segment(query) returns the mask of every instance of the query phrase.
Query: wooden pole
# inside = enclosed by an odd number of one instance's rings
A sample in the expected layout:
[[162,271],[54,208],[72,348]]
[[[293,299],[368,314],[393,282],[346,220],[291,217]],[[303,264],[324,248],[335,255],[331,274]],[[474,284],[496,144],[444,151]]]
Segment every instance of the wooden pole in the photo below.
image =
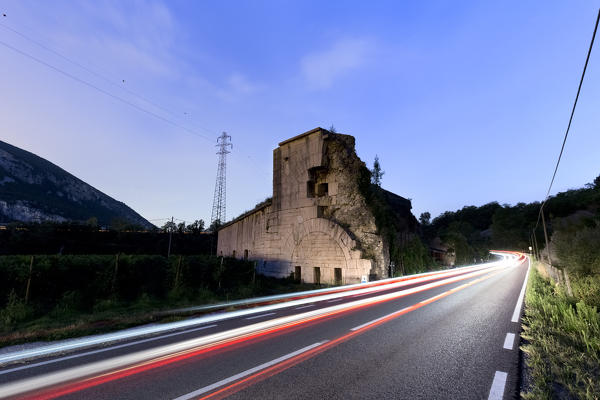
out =
[[180,255],[178,259],[178,263],[176,269],[176,274],[175,279],[174,288],[177,288],[179,284],[180,272],[182,261],[182,255]]
[[116,286],[116,282],[117,278],[119,261],[119,257],[120,253],[117,253],[116,256],[115,261],[115,265],[113,277],[112,287],[111,289],[113,293],[114,293]]
[[29,270],[29,275],[26,288],[25,301],[26,305],[27,304],[29,299],[30,293],[30,289],[32,277],[32,269],[34,261],[34,256],[31,256]]
[[544,234],[545,238],[546,248],[548,256],[548,263],[551,267],[552,265],[552,264],[550,252],[550,247],[548,238],[547,231],[544,214],[543,209],[542,211],[542,218]]

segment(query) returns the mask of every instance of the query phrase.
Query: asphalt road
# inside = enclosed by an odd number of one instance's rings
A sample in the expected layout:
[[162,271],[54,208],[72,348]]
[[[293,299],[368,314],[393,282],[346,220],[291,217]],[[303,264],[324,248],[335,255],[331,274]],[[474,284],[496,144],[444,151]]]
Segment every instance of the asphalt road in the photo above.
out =
[[[439,276],[407,282],[398,287],[383,287],[372,293],[348,292],[342,297],[311,301],[304,304],[237,317],[152,337],[140,338],[105,347],[94,347],[6,366],[0,369],[0,397],[11,385],[40,390],[17,395],[27,398],[104,399],[177,399],[197,398],[268,399],[367,399],[457,399],[518,398],[518,354],[519,322],[512,322],[528,267],[528,260],[508,266],[498,266],[476,270],[452,270],[453,277]],[[152,352],[143,359],[127,359],[143,352]],[[214,336],[209,344],[192,341]],[[60,382],[52,387],[42,387],[53,382]]]

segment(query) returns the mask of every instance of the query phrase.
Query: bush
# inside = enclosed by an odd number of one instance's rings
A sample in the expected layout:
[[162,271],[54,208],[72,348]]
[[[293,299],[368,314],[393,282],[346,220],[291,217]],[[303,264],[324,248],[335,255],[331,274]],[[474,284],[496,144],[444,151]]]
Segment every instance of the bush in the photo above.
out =
[[570,299],[560,288],[542,278],[535,268],[531,269],[526,298],[526,306],[522,336],[528,343],[521,348],[528,356],[528,364],[532,380],[532,388],[522,397],[531,399],[546,398],[570,398],[592,399],[600,397],[600,380],[598,375],[600,371],[600,315],[596,307],[590,305],[583,301]]
[[4,327],[10,328],[19,322],[26,320],[32,313],[31,308],[26,305],[24,301],[19,298],[13,289],[8,296],[8,302],[5,308],[0,311],[0,321]]

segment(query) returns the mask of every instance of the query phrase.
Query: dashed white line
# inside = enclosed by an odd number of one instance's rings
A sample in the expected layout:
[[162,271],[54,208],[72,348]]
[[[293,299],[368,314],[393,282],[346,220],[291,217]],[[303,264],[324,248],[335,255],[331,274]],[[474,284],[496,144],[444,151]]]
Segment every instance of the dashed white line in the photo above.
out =
[[0,375],[40,366],[54,363],[62,361],[86,356],[135,345],[174,336],[197,331],[215,327],[218,325],[213,324],[191,329],[187,329],[187,330],[145,339],[127,343],[109,347],[72,355],[62,357],[45,361],[21,366],[0,371]]
[[503,398],[504,391],[507,378],[507,372],[496,371],[494,377],[488,398],[488,400],[502,400]]
[[247,320],[255,319],[260,318],[267,316],[274,315],[277,313],[273,312],[271,313],[267,313],[258,315],[245,318]]
[[303,348],[278,358],[242,372],[217,382],[176,398],[175,400],[188,400],[232,382],[279,363],[326,343],[328,341],[322,341]]
[[295,310],[304,309],[304,308],[313,307],[314,305],[315,304],[310,304],[308,305],[307,305],[295,308]]
[[505,349],[512,350],[514,345],[515,335],[514,333],[507,333],[504,343],[503,348]]
[[531,263],[529,257],[528,260],[528,267],[526,275],[523,284],[514,312],[512,316],[511,322],[518,322],[519,320],[522,306],[525,292]]
[[344,300],[344,298],[339,298],[335,299],[329,300],[326,302],[330,303]]

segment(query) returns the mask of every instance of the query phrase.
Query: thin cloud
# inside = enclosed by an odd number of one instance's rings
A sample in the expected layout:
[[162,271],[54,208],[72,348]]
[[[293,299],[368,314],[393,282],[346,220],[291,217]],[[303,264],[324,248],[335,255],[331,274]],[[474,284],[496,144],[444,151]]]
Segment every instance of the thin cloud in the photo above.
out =
[[348,75],[352,71],[357,70],[367,62],[369,54],[374,47],[372,42],[364,38],[357,39],[347,39],[341,40],[333,44],[329,49],[304,56],[301,62],[302,66],[302,74],[308,85],[314,89],[326,89],[332,86],[336,80]]

